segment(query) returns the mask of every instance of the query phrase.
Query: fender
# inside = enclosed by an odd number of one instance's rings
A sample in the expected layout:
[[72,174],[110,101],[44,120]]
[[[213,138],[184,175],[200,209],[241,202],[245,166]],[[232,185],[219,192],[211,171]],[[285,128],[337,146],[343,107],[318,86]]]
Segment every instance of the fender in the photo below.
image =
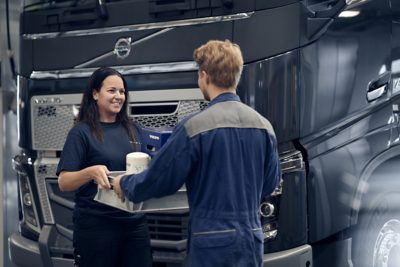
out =
[[359,212],[362,206],[363,197],[370,192],[370,187],[374,180],[380,172],[384,171],[384,165],[390,162],[397,161],[400,169],[400,145],[395,146],[391,147],[375,157],[371,161],[364,169],[359,180],[356,192],[352,202],[352,206],[353,208],[350,220],[351,225],[357,225]]

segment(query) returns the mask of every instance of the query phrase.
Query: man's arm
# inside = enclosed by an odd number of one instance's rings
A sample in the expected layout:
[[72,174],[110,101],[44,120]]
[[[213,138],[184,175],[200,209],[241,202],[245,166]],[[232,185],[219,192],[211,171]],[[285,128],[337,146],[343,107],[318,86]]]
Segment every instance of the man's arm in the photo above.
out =
[[122,197],[124,196],[130,200],[137,203],[148,199],[161,197],[172,194],[179,190],[188,178],[194,162],[194,153],[191,149],[190,140],[186,133],[185,128],[181,126],[175,130],[167,142],[151,161],[148,169],[138,174],[119,177],[114,181],[114,189],[118,196]]
[[279,184],[281,180],[281,170],[280,166],[279,155],[277,147],[277,142],[275,137],[271,135],[269,135],[269,141],[267,141],[268,146],[269,144],[268,151],[268,158],[266,164],[265,178],[263,188],[262,194],[262,198],[263,198],[271,194]]

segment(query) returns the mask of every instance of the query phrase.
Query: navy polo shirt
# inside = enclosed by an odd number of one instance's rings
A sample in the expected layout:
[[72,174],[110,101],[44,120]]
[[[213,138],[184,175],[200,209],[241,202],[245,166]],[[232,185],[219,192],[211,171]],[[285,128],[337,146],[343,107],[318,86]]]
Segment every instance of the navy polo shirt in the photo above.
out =
[[[119,122],[111,123],[101,123],[101,127],[104,141],[102,142],[95,138],[89,127],[86,123],[81,122],[76,125],[70,130],[63,148],[57,170],[57,176],[62,171],[78,171],[90,166],[97,165],[105,165],[111,171],[123,171],[126,167],[126,155],[134,151],[132,143],[125,128]],[[137,215],[133,216],[129,213],[100,203],[93,199],[97,192],[97,186],[92,180],[76,190],[75,197],[75,205],[74,216],[80,216],[84,214],[89,214],[103,216],[110,218],[128,219],[133,218],[133,219],[142,217],[142,215]]]

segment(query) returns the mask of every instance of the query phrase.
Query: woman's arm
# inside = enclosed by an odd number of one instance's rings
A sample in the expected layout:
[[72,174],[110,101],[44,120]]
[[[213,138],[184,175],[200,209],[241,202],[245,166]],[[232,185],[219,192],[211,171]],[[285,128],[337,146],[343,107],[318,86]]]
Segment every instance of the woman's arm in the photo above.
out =
[[73,191],[77,189],[81,186],[92,180],[98,184],[101,188],[105,188],[110,189],[110,184],[107,176],[111,173],[110,172],[105,165],[96,165],[95,166],[91,166],[81,170],[77,171],[61,171],[58,177],[58,181],[59,187],[61,191]]

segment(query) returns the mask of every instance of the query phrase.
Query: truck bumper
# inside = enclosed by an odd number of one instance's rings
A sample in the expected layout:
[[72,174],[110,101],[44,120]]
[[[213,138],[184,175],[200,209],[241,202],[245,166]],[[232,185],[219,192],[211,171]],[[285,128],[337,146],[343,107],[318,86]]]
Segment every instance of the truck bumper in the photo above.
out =
[[[22,266],[31,267],[46,267],[43,262],[49,262],[43,260],[39,249],[39,243],[23,237],[20,233],[16,232],[10,235],[8,239],[9,247],[9,254],[11,262],[17,266],[24,267]],[[52,257],[51,260],[53,266],[62,267],[73,267],[73,259],[68,259]]]
[[[25,238],[16,232],[10,235],[8,239],[9,247],[9,254],[11,262],[17,266],[42,267],[46,267],[42,264],[47,260],[43,260],[39,250],[39,243],[26,238]],[[265,254],[263,258],[263,266],[285,267],[289,266],[294,267],[312,267],[312,248],[308,245],[304,245],[292,249],[273,253]],[[52,257],[51,260],[53,266],[62,267],[73,267],[73,259],[56,258]]]
[[312,247],[309,245],[304,245],[302,246],[287,250],[273,253],[265,254],[263,258],[263,267],[269,266],[278,267],[313,267],[312,258]]

